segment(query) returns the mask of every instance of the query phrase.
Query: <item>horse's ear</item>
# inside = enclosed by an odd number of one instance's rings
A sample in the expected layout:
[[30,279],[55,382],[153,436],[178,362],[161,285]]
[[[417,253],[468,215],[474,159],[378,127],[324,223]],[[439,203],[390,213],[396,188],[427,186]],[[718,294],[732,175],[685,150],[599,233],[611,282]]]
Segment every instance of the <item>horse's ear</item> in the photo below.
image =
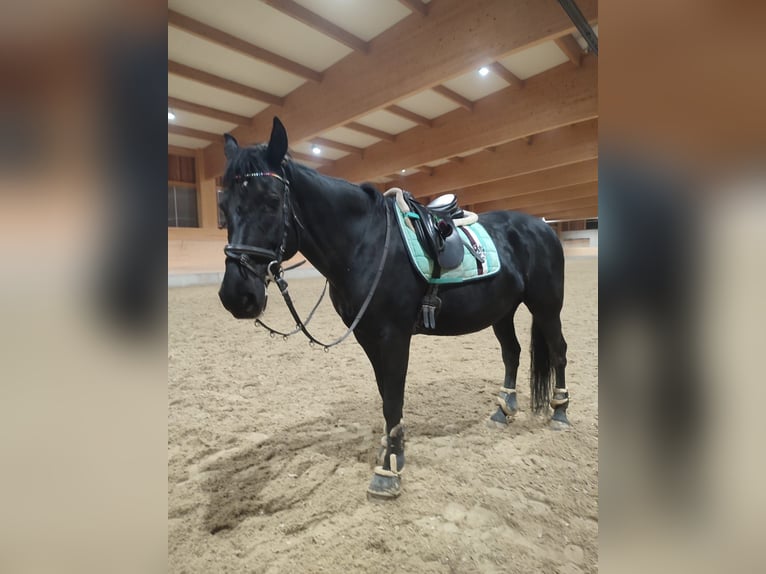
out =
[[288,148],[288,142],[287,133],[284,126],[278,117],[274,116],[272,131],[267,150],[267,161],[272,168],[278,168],[284,158]]
[[231,134],[227,133],[223,135],[225,141],[224,150],[225,156],[227,160],[231,160],[236,154],[239,148],[237,141]]

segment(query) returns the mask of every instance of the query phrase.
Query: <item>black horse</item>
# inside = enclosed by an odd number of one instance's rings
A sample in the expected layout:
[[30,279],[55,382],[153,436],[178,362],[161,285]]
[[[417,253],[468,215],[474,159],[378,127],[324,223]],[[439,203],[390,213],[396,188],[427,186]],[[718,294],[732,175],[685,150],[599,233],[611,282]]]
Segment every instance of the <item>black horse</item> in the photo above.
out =
[[[386,424],[381,456],[367,492],[373,495],[392,498],[400,493],[400,473],[404,465],[403,403],[411,337],[419,328],[420,305],[428,286],[411,265],[404,243],[393,222],[394,199],[382,195],[371,186],[359,186],[321,174],[289,160],[287,134],[280,120],[275,117],[269,144],[240,148],[233,136],[225,135],[226,166],[221,204],[229,225],[225,275],[218,296],[235,318],[258,318],[265,309],[268,284],[280,276],[282,260],[301,252],[329,282],[332,305],[348,327],[355,321],[367,298],[369,305],[353,331],[374,369]],[[553,230],[541,219],[518,212],[500,211],[482,214],[479,219],[496,244],[503,268],[496,274],[478,281],[440,286],[441,307],[436,328],[424,334],[445,336],[471,333],[492,326],[501,346],[505,370],[504,384],[498,396],[499,407],[491,419],[503,426],[517,413],[516,381],[520,350],[512,319],[520,303],[525,303],[533,317],[531,343],[531,407],[536,412],[553,407],[552,427],[568,426],[566,414],[569,398],[565,383],[566,349],[560,321],[564,289],[564,262],[562,246]]]

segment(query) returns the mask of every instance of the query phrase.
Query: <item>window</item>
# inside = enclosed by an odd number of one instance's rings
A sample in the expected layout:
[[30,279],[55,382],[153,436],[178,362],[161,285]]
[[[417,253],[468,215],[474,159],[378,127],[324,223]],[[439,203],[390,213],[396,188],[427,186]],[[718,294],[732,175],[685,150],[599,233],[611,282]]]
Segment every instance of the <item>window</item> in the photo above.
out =
[[197,195],[195,186],[168,185],[168,227],[198,227]]
[[590,220],[586,220],[586,226],[585,228],[589,230],[592,229],[598,229],[598,219],[588,219]]

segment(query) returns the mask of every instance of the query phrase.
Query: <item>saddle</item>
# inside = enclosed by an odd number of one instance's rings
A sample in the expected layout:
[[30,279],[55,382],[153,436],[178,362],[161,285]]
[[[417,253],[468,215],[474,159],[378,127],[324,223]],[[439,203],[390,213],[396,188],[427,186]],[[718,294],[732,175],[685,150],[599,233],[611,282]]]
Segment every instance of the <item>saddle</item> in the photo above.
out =
[[[438,197],[425,206],[415,200],[411,194],[398,188],[391,188],[384,195],[394,195],[398,206],[417,238],[424,251],[433,262],[432,278],[438,279],[442,272],[457,268],[463,263],[465,247],[478,261],[485,262],[485,255],[475,246],[463,241],[456,227],[471,225],[478,220],[478,216],[474,213],[461,209],[454,194],[445,194]],[[437,295],[439,285],[431,284],[422,302],[422,326],[428,329],[435,329],[437,316],[442,302]]]
[[445,194],[438,197],[425,206],[416,200],[410,193],[397,188],[391,188],[385,195],[395,195],[397,203],[417,237],[425,252],[434,263],[433,276],[438,278],[441,272],[457,268],[462,263],[464,246],[480,261],[484,261],[484,255],[462,240],[456,227],[471,225],[479,219],[476,214],[463,210],[458,204],[455,194]]
[[[434,209],[431,205],[424,206],[415,200],[409,193],[404,196],[410,210],[405,216],[409,218],[416,235],[426,254],[444,271],[458,267],[463,259],[463,244],[457,233],[449,206],[445,206],[443,210],[438,207]],[[453,201],[456,208],[456,200]]]

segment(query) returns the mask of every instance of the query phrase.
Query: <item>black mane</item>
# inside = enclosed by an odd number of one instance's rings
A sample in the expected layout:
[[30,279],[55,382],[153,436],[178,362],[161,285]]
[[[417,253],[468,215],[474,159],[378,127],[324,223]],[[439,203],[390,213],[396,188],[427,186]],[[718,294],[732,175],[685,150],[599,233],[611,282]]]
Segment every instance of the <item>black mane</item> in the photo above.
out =
[[288,178],[292,180],[295,179],[293,174],[297,174],[312,181],[316,185],[321,187],[331,189],[330,194],[341,194],[346,193],[354,195],[368,203],[371,198],[373,201],[373,205],[383,201],[383,196],[372,183],[367,182],[357,185],[342,179],[323,174],[312,168],[303,164],[297,162],[288,156],[288,161],[285,163],[288,170]]

